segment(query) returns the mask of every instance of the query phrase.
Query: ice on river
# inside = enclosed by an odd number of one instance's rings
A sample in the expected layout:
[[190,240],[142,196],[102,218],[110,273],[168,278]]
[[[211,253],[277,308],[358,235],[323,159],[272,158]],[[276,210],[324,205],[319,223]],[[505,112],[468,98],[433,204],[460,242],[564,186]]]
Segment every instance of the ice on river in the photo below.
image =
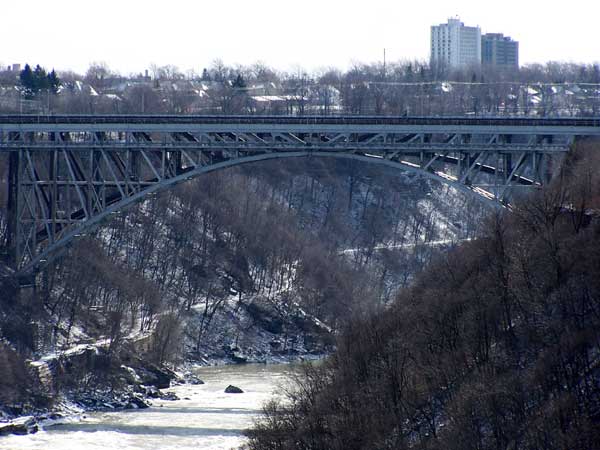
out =
[[[193,449],[228,449],[240,447],[244,440],[241,432],[252,425],[254,419],[260,412],[263,404],[272,397],[286,381],[285,374],[292,369],[290,365],[250,365],[197,368],[197,375],[205,381],[205,385],[183,385],[171,389],[182,399],[177,401],[156,400],[151,408],[144,410],[87,414],[85,418],[78,418],[63,424],[47,427],[34,435],[0,437],[0,450],[27,450],[31,449],[56,450],[137,450],[172,449],[176,450]],[[244,390],[244,394],[225,394],[224,390],[230,383]]]

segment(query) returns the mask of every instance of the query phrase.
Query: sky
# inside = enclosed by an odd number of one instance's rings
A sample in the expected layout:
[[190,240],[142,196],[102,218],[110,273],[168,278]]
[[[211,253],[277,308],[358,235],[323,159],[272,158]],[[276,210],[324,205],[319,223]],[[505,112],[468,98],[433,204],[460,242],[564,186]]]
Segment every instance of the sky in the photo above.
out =
[[598,36],[600,1],[596,0],[497,0],[492,2],[465,0],[446,1],[364,0],[104,0],[93,2],[82,0],[0,0],[0,62],[4,65],[26,62],[60,70],[71,70],[84,73],[92,62],[105,62],[113,70],[124,74],[139,73],[153,65],[175,65],[185,72],[192,70],[199,72],[218,58],[228,65],[262,63],[280,70],[320,70],[332,67],[345,69],[356,63],[382,61],[385,47],[388,61],[411,60],[427,60],[429,53],[430,26],[446,22],[449,17],[459,16],[466,25],[480,26],[483,32],[501,32],[520,42],[521,64],[552,61],[593,63],[600,61],[600,40]]

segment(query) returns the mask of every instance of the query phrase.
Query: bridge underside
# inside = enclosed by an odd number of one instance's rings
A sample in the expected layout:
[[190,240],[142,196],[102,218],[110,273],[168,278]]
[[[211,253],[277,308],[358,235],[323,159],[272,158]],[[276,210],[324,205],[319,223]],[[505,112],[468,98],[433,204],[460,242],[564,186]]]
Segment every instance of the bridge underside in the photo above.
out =
[[372,162],[419,173],[475,194],[494,205],[507,204],[516,188],[542,186],[551,172],[547,166],[552,156],[566,153],[573,138],[570,134],[526,132],[492,132],[488,129],[451,132],[447,129],[418,131],[380,127],[344,130],[297,127],[293,129],[250,127],[245,130],[193,129],[187,130],[127,126],[90,130],[57,126],[39,131],[0,128],[0,150],[10,152],[10,181],[9,206],[11,210],[10,238],[15,266],[22,274],[31,273],[71,240],[118,210],[151,194],[204,173],[236,165],[278,158],[315,156],[345,158]]

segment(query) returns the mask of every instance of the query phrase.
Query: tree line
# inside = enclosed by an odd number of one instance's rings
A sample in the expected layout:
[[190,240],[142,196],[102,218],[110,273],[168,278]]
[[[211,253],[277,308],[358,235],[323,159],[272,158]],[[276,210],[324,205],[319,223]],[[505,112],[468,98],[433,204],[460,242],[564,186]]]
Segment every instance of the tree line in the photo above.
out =
[[19,77],[20,83],[24,90],[24,94],[25,98],[31,99],[42,92],[57,94],[60,86],[61,82],[55,70],[53,68],[51,72],[47,73],[45,69],[38,65],[32,70],[30,65],[26,64],[23,70],[20,72]]
[[[355,64],[345,70],[333,68],[311,72],[301,69],[294,71],[279,71],[261,63],[248,66],[229,66],[217,59],[210,67],[184,73],[174,66],[152,67],[147,76],[142,74],[121,75],[103,63],[93,63],[86,73],[61,72],[59,80],[54,71],[47,75],[38,65],[23,81],[24,95],[40,101],[39,92],[57,92],[58,84],[62,86],[60,94],[48,97],[42,106],[58,113],[126,113],[232,114],[361,114],[416,115],[467,114],[524,115],[598,115],[600,108],[597,92],[600,82],[600,64],[547,63],[526,65],[517,70],[501,70],[485,67],[469,67],[452,70],[417,61],[391,63]],[[0,84],[14,84],[14,74],[0,71]],[[0,108],[10,111],[9,103],[1,102]],[[15,104],[12,108],[23,107]]]

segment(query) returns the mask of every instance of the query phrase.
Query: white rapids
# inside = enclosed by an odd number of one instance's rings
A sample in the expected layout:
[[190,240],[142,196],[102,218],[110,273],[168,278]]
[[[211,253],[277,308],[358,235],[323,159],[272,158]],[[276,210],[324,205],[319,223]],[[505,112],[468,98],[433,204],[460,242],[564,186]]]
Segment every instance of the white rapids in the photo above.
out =
[[[250,365],[199,368],[194,371],[206,383],[202,385],[182,385],[170,389],[182,399],[175,401],[154,400],[152,407],[144,410],[134,410],[115,412],[90,413],[63,423],[47,426],[35,435],[0,437],[0,450],[134,450],[177,450],[206,449],[216,450],[237,448],[244,443],[243,430],[249,428],[260,413],[264,403],[275,396],[277,391],[286,383],[286,375],[293,367],[289,365]],[[224,390],[230,383],[244,390],[244,394],[225,394]]]

